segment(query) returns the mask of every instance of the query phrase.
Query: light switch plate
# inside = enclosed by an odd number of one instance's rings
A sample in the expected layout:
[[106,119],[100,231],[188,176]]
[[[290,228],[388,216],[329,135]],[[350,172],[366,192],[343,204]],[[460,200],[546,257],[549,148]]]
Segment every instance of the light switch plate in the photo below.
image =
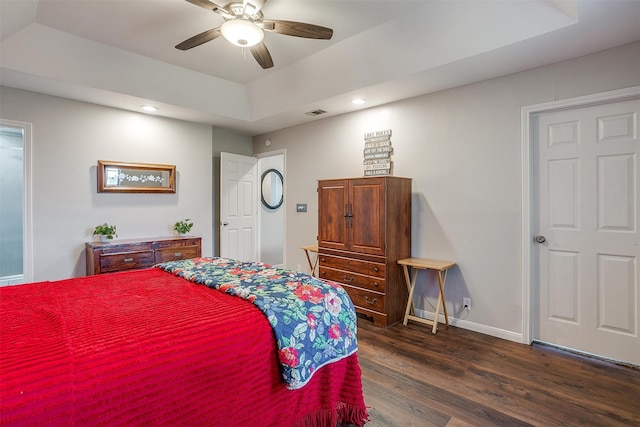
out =
[[296,211],[299,212],[307,212],[307,204],[305,203],[297,203],[296,206]]

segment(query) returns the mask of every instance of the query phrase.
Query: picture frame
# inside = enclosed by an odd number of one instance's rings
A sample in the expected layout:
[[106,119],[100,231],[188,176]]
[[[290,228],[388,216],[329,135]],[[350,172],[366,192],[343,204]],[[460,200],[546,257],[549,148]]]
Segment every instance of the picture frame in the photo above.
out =
[[99,193],[107,192],[118,193],[176,193],[175,179],[176,165],[140,163],[121,162],[98,160],[97,173],[97,184]]

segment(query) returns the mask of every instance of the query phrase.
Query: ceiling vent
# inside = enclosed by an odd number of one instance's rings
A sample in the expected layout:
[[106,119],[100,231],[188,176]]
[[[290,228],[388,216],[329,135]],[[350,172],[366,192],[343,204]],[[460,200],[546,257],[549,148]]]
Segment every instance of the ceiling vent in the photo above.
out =
[[316,116],[321,115],[327,113],[327,111],[321,109],[317,109],[317,110],[310,111],[303,114],[305,114],[311,116]]

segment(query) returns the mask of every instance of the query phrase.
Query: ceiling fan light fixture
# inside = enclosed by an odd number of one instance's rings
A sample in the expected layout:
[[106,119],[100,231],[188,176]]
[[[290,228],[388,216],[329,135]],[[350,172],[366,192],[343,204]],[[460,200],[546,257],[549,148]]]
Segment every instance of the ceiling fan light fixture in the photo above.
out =
[[264,31],[254,23],[245,19],[235,19],[224,22],[220,28],[220,30],[224,38],[236,46],[245,47],[249,47],[259,44],[264,38]]

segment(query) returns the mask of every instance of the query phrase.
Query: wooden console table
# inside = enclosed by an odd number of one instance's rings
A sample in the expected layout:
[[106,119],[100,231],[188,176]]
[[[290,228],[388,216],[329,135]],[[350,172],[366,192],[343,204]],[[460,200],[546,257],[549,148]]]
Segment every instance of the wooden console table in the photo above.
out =
[[[301,249],[304,250],[306,257],[307,258],[310,270],[312,276],[315,276],[316,272],[316,268],[318,263],[318,245],[316,244],[317,245],[312,245],[302,246]],[[312,262],[310,257],[309,252],[313,252],[316,253],[316,257],[314,262]]]
[[[402,265],[404,272],[405,279],[409,292],[408,300],[403,323],[406,327],[408,320],[412,320],[426,324],[433,325],[431,333],[436,334],[440,307],[443,309],[446,326],[449,326],[446,304],[444,293],[444,289],[447,272],[450,268],[456,266],[456,262],[429,259],[415,258],[398,259],[398,264]],[[414,290],[419,270],[432,270],[437,271],[439,288],[439,296],[433,321],[416,316],[413,301]],[[410,279],[409,268],[413,268],[413,277]]]

